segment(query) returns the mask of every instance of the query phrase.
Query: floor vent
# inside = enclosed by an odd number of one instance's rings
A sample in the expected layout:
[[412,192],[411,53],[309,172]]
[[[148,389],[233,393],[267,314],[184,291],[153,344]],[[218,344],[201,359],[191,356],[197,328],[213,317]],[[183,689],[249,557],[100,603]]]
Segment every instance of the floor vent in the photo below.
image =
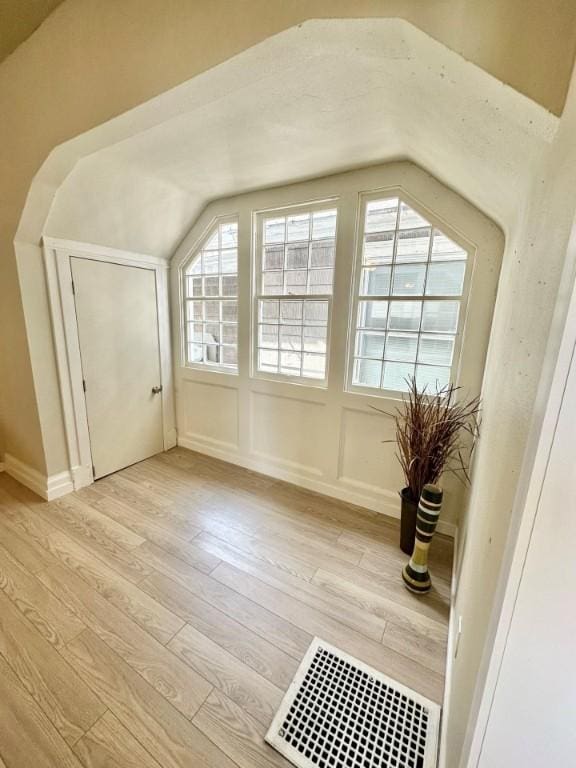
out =
[[304,768],[432,768],[436,767],[440,713],[439,706],[322,640],[314,638],[285,696],[266,736],[266,741],[295,765]]

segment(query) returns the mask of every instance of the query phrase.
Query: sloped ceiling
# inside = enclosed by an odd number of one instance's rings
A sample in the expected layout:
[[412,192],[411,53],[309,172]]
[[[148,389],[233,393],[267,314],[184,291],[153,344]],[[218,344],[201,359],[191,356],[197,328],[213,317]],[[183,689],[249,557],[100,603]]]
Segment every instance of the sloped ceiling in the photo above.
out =
[[64,0],[0,0],[0,62],[2,61],[30,36],[50,14]]
[[49,235],[169,257],[208,201],[262,187],[277,185],[398,158],[409,158],[452,187],[507,229],[515,220],[519,192],[529,184],[535,165],[556,131],[557,118],[402,20],[392,19],[311,21],[279,34],[185,84],[56,150],[37,179],[51,178],[54,185],[65,167],[73,168],[58,191],[43,231]]

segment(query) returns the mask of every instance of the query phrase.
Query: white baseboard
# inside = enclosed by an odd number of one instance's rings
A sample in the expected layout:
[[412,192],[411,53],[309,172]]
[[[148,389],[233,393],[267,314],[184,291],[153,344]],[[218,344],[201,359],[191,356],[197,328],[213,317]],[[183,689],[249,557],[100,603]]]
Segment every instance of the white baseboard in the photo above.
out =
[[455,605],[457,588],[458,542],[459,528],[455,527],[451,584],[450,595],[450,610],[445,670],[444,693],[443,697],[438,762],[438,768],[446,768],[447,762],[447,733],[451,699],[451,690],[454,662],[458,644],[457,625],[458,618],[454,609]]
[[4,471],[16,480],[43,498],[48,501],[58,498],[74,490],[71,474],[67,471],[49,476],[44,475],[13,456],[6,454],[4,464]]
[[[311,477],[296,471],[292,465],[287,468],[256,456],[247,457],[237,453],[208,445],[190,438],[179,436],[177,441],[179,446],[276,478],[335,499],[359,506],[395,519],[400,519],[400,500],[396,501],[396,494],[383,491],[379,493],[369,493],[358,487],[352,487],[344,482],[331,482],[315,477]],[[454,538],[456,528],[453,524],[440,520],[437,527],[438,532],[448,536]]]

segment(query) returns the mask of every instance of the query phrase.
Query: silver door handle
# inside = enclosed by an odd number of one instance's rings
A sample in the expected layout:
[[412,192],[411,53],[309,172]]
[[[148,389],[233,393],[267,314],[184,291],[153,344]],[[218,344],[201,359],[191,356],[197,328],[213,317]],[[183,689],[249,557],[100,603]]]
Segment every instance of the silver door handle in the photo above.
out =
[[158,385],[160,386],[153,386],[152,389],[152,394],[156,395],[157,394],[161,393],[163,389],[162,385]]

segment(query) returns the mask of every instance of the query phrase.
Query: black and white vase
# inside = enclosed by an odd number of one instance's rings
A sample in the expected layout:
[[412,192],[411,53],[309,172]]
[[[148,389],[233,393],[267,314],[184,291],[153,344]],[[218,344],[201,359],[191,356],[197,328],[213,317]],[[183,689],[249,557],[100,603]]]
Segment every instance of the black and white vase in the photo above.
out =
[[416,524],[416,528],[414,548],[409,562],[402,571],[402,575],[405,585],[410,591],[420,594],[428,592],[431,588],[431,580],[428,565],[428,550],[436,529],[441,507],[443,494],[442,489],[432,484],[426,484],[423,489],[418,506]]

